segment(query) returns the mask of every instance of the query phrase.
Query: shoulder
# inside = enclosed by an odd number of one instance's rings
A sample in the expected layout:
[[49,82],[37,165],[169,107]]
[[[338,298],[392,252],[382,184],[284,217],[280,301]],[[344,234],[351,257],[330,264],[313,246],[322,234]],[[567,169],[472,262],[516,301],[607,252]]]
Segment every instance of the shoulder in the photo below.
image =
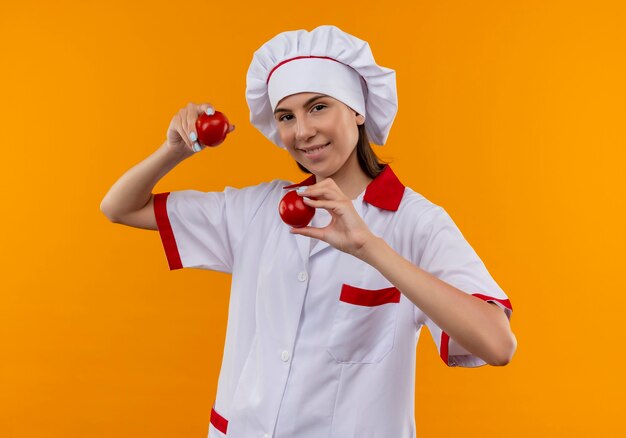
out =
[[456,241],[460,238],[464,238],[462,233],[455,221],[446,209],[407,187],[398,213],[398,227],[402,233],[408,233],[418,238],[422,238],[428,236],[439,239],[441,241]]
[[266,200],[281,196],[286,192],[283,188],[294,183],[284,179],[276,179],[271,181],[261,182],[257,184],[240,187],[226,185],[223,190],[213,191],[203,191],[191,189],[174,191],[163,193],[162,195],[167,194],[170,199],[176,198],[182,201],[200,202],[204,201],[224,199],[228,202],[250,202],[257,205],[261,204]]
[[282,179],[275,179],[275,180],[263,182],[253,185],[238,188],[230,186],[226,186],[224,190],[225,199],[227,206],[233,206],[240,210],[249,211],[255,211],[269,209],[275,209],[282,198],[287,191],[284,187],[291,185],[290,181]]
[[271,181],[263,182],[254,185],[246,186],[240,188],[232,186],[225,186],[224,192],[228,194],[238,194],[254,196],[266,197],[280,192],[284,186],[288,185],[289,181],[280,179],[276,179]]
[[289,185],[289,181],[279,179],[269,181],[247,186],[239,187],[226,185],[222,190],[215,191],[185,190],[172,191],[167,193],[169,205],[175,205],[181,208],[192,207],[209,208],[216,208],[221,205],[228,209],[237,208],[238,210],[247,211],[257,210],[265,204],[270,203],[284,192],[283,187]]
[[399,221],[416,224],[417,223],[424,224],[432,221],[444,214],[446,214],[444,209],[421,194],[406,186],[403,197],[398,210],[396,216]]

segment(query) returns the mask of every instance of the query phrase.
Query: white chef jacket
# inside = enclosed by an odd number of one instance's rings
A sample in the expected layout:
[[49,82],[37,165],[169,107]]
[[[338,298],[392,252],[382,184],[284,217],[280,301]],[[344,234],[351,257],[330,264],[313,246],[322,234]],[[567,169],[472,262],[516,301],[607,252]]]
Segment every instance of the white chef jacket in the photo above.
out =
[[[477,367],[486,363],[457,344],[372,266],[317,239],[292,234],[279,216],[278,206],[288,187],[315,184],[315,175],[298,184],[277,180],[239,189],[226,186],[223,192],[178,191],[155,194],[154,201],[156,220],[170,269],[193,268],[232,273],[232,281],[226,338],[217,394],[209,425],[208,437],[311,438],[410,438],[415,437],[414,402],[416,344],[422,327],[426,324],[447,366]],[[509,300],[444,209],[402,184],[388,165],[352,203],[371,231],[409,261],[466,293],[499,305],[510,319],[512,308]],[[327,211],[318,208],[311,226],[325,226],[331,218]]]

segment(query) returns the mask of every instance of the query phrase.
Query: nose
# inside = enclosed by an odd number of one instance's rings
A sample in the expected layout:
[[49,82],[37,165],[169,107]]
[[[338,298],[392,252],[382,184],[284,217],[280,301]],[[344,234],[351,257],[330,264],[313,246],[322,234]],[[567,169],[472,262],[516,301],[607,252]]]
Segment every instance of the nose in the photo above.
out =
[[314,127],[304,116],[296,120],[296,140],[299,142],[306,142],[306,140],[314,136],[316,132]]

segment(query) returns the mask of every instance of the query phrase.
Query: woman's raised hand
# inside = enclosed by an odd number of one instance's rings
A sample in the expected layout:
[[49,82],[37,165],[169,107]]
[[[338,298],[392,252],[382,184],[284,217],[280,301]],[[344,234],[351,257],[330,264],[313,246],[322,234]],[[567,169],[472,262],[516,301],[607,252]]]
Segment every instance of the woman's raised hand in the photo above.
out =
[[[208,109],[214,110],[213,106],[208,103],[199,104],[189,103],[187,106],[179,110],[177,114],[173,117],[167,131],[167,145],[168,149],[172,154],[186,158],[207,147],[199,143],[196,128],[196,121],[200,115]],[[236,127],[230,124],[228,132],[232,132]]]

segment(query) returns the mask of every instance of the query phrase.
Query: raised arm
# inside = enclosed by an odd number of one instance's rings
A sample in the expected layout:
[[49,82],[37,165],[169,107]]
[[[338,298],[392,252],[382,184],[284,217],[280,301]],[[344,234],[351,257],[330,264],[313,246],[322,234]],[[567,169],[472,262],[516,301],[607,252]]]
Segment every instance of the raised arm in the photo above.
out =
[[[129,170],[117,180],[104,197],[101,203],[100,208],[107,218],[113,222],[144,229],[158,230],[153,208],[153,196],[152,191],[158,181],[182,161],[194,154],[194,143],[198,151],[206,147],[201,145],[196,141],[195,122],[199,114],[213,107],[209,104],[196,105],[190,102],[186,107],[180,110],[173,118],[168,129],[166,141],[152,154]],[[230,131],[234,130],[234,126],[230,126]]]
[[158,230],[153,209],[153,196],[152,191],[157,182],[184,159],[169,152],[166,142],[159,149],[129,170],[116,181],[102,200],[100,208],[107,218],[113,222],[144,229]]

